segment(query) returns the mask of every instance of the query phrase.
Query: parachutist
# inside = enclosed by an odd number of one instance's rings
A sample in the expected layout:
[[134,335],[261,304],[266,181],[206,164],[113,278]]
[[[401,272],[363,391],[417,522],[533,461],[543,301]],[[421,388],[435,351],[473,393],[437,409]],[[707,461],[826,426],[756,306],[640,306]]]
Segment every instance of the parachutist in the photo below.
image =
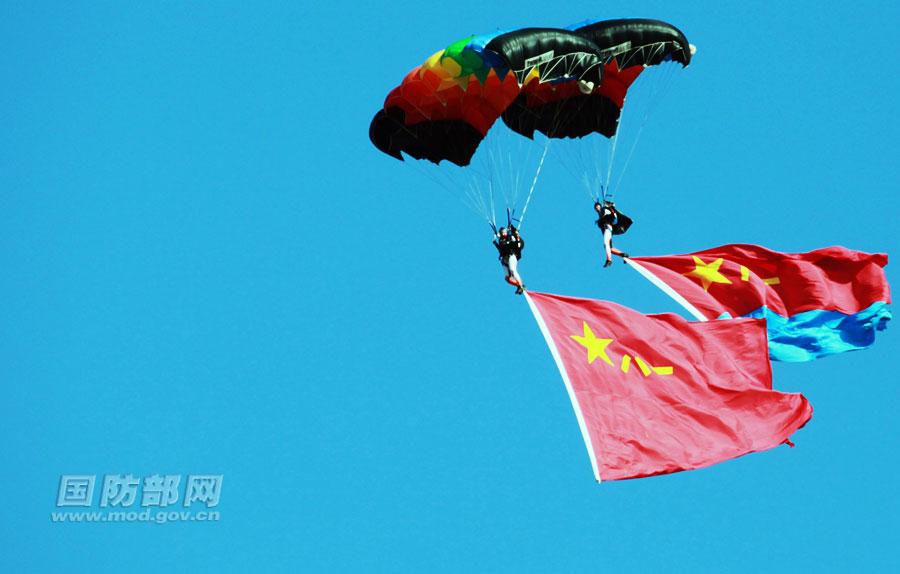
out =
[[612,265],[612,254],[624,258],[628,257],[628,254],[612,246],[612,236],[624,234],[633,222],[629,217],[619,212],[612,201],[595,201],[594,205],[594,209],[598,216],[596,223],[603,233],[603,241],[606,260],[605,259],[604,268]]
[[516,294],[523,294],[525,287],[517,270],[517,265],[522,256],[522,251],[524,248],[524,242],[515,226],[510,225],[508,229],[502,226],[496,233],[493,243],[499,253],[499,259],[506,272],[505,280],[512,285],[517,287]]

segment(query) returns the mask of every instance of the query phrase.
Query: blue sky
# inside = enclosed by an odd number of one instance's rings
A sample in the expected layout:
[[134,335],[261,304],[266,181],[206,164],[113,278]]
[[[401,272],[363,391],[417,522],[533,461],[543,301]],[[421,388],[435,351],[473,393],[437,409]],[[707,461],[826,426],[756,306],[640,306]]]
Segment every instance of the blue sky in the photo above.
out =
[[[700,49],[651,119],[616,200],[637,222],[621,243],[632,254],[676,253],[741,241],[794,252],[835,244],[896,254],[898,198],[895,24],[900,12],[894,3],[707,3],[700,5],[642,2],[608,6],[576,1],[551,10],[546,2],[391,3],[390,7],[338,1],[321,6],[299,3],[5,3],[0,13],[1,54],[0,129],[0,432],[6,502],[0,529],[2,571],[251,571],[627,571],[896,570],[897,334],[889,327],[872,349],[806,364],[775,364],[775,387],[804,393],[816,409],[812,421],[793,437],[796,444],[694,472],[597,486],[564,387],[526,304],[503,283],[485,224],[411,167],[379,153],[367,140],[368,123],[389,90],[428,55],[467,34],[532,25],[561,26],[588,18],[655,17],[676,23]],[[590,206],[564,170],[550,162],[529,211],[523,274],[535,290],[614,300],[645,312],[677,311],[674,304],[621,264],[603,271]],[[224,474],[219,523],[124,524],[51,524],[60,474]],[[887,275],[897,285],[896,263]]]

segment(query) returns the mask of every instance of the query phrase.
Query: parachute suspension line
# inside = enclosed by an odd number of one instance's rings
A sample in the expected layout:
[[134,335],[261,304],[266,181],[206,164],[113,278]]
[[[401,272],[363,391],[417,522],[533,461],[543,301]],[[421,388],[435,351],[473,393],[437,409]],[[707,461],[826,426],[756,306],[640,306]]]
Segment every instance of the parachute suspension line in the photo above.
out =
[[495,202],[493,186],[489,186],[490,194],[490,214],[491,226],[496,234],[496,219]]
[[[582,176],[584,187],[583,189],[588,197],[592,201],[596,201],[598,195],[591,190],[595,189],[595,188],[590,178],[586,172]],[[602,182],[597,184],[602,187]]]
[[[564,140],[556,140],[560,143],[554,146],[554,155],[558,160],[560,165],[572,176],[573,180],[582,184],[582,190],[589,199],[593,199],[596,195],[593,190],[596,188],[587,168],[580,170],[574,168],[573,164],[588,166],[593,164],[583,159],[584,154],[578,151],[578,146],[573,145],[575,142]],[[561,149],[563,148],[574,148],[572,149]]]
[[487,192],[479,194],[481,199],[485,204],[485,210],[489,210],[489,219],[490,223],[494,228],[496,225],[495,202],[494,198],[495,189],[501,184],[495,180],[494,173],[492,169],[494,152],[493,148],[489,147],[485,151],[488,159],[487,162],[488,164],[486,173],[478,173],[478,175],[486,180]]
[[[477,205],[483,216],[486,220],[490,221],[490,215],[487,211],[487,207],[484,200],[484,195],[478,182],[470,182],[466,188],[466,195],[473,204]],[[490,188],[490,183],[488,183],[488,187]]]
[[514,212],[517,205],[518,197],[519,175],[519,171],[515,168],[515,164],[513,160],[512,147],[518,143],[511,139],[509,145],[504,146],[505,153],[503,158],[504,162],[502,166],[504,170],[503,173],[506,176],[508,184],[507,206],[508,220],[510,211]]
[[617,191],[630,162],[646,123],[646,117],[645,120],[640,123],[635,133],[621,170],[618,171],[617,177],[615,183],[608,179],[607,184],[611,187],[610,191]]
[[[514,180],[512,189],[513,197],[512,202],[513,212],[518,205],[521,186],[521,182],[523,174],[521,169],[518,169],[515,164],[514,158],[511,150],[507,155],[509,173],[514,174]],[[530,161],[530,152],[527,157]],[[525,164],[530,166],[530,162]]]
[[[483,218],[490,223],[493,215],[489,212],[485,201],[485,194],[482,190],[482,183],[477,179],[472,179],[465,182],[464,187],[465,196],[469,205],[472,205],[474,210]],[[490,182],[487,181],[488,189],[490,189]]]
[[517,204],[518,196],[519,175],[518,171],[514,169],[514,165],[511,152],[507,152],[504,157],[504,165],[505,173],[509,174],[510,183],[509,192],[507,199],[506,206],[508,217],[511,209],[514,211]]
[[585,197],[593,202],[601,198],[604,188],[606,187],[604,177],[607,170],[607,158],[610,144],[607,139],[598,134],[590,134],[581,138],[565,140],[559,140],[567,149],[557,154],[561,164],[571,175],[575,181],[580,183]]
[[[410,162],[418,171],[424,175],[434,183],[441,189],[456,200],[460,200],[460,197],[454,193],[453,187],[449,181],[445,181],[435,175],[438,171],[436,172],[417,161]],[[470,186],[466,186],[465,189],[466,198],[461,200],[464,206],[481,218],[486,218],[485,212],[481,209],[478,204],[471,196]]]
[[485,184],[488,189],[485,190],[479,185],[476,191],[473,192],[473,196],[478,202],[484,215],[485,220],[492,226],[494,222],[494,215],[491,207],[489,207],[487,197],[490,197],[492,186],[490,180]]
[[[504,206],[508,211],[510,204],[510,191],[508,188],[508,183],[503,175],[506,169],[506,154],[501,152],[502,146],[493,140],[487,152],[489,179],[492,184],[492,196],[494,188],[498,189],[504,200]],[[500,134],[495,134],[496,138]]]
[[480,186],[476,183],[470,183],[466,186],[465,191],[467,201],[463,201],[471,206],[473,210],[490,224],[492,216],[488,211],[487,207],[484,200],[484,195],[481,191]]
[[471,166],[465,168],[447,165],[439,166],[430,163],[415,161],[408,162],[446,193],[480,218],[486,221],[489,225],[495,222],[493,199],[493,190],[490,179],[482,171],[475,169]]
[[[663,64],[653,71],[653,78],[650,82],[644,98],[644,104],[638,127],[631,142],[621,170],[618,171],[616,181],[613,187],[613,191],[617,191],[636,149],[637,145],[650,117],[657,107],[670,87],[678,65],[674,62]],[[637,81],[647,83],[646,73]],[[656,51],[662,50],[665,45],[660,45]],[[623,106],[622,115],[623,116],[627,106]],[[608,180],[607,185],[612,183]]]
[[521,229],[524,224],[525,216],[536,186],[550,145],[550,139],[547,138],[532,182],[521,214],[519,218],[519,228]]
[[619,113],[620,115],[616,131],[616,135],[610,138],[611,142],[609,148],[607,163],[607,172],[605,182],[605,184],[601,183],[600,189],[601,193],[601,199],[605,202],[611,194],[607,194],[610,190],[609,185],[611,181],[614,162],[616,154],[619,137],[618,135],[621,129],[624,111]]
[[[450,161],[441,161],[439,166],[432,162],[416,161],[408,157],[404,158],[434,184],[494,228],[499,227],[498,212],[507,211],[510,221],[519,226],[519,217],[525,213],[536,188],[549,147],[549,139],[544,143],[525,138],[501,124],[494,127],[482,143],[478,152],[467,166],[452,165]],[[526,201],[524,207],[518,203],[522,200]],[[530,179],[531,187],[526,189]]]
[[506,176],[505,183],[505,198],[507,215],[515,208],[517,197],[517,188],[516,190],[517,180],[516,175],[512,167],[512,157],[508,152],[503,155],[503,163],[499,165],[504,171],[500,173]]
[[615,183],[613,187],[618,190],[624,175],[630,163],[632,157],[636,148],[637,142],[639,140],[645,125],[642,124],[638,129],[635,135],[634,140],[627,154],[622,168],[619,172]]
[[581,184],[586,197],[593,202],[599,198],[604,184],[604,177],[605,165],[603,165],[601,148],[607,148],[603,151],[608,151],[609,146],[606,139],[597,134],[589,134],[578,137],[557,137],[566,131],[568,121],[582,113],[584,108],[587,104],[587,99],[578,103],[578,109],[576,113],[570,113],[568,119],[562,117],[562,108],[558,109],[554,117],[552,134],[556,135],[558,144],[554,144],[554,153],[565,170],[569,172],[573,179]]
[[[590,172],[592,179],[587,178],[588,171],[585,170],[586,191],[589,198],[592,202],[596,202],[602,199],[605,195],[605,189],[609,183],[604,180],[604,173],[610,164],[609,151],[611,142],[598,134],[586,136],[590,138],[590,146],[579,146],[584,156],[581,165],[590,166]],[[604,165],[604,150],[606,153],[606,165]]]

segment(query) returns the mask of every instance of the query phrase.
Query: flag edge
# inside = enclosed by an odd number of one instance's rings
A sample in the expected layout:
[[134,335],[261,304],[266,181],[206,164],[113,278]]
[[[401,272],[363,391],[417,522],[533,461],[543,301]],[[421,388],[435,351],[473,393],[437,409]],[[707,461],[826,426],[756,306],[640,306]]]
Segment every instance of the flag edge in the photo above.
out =
[[565,385],[581,432],[583,440],[587,450],[595,479],[599,483],[603,482],[599,472],[599,467],[595,450],[579,403],[567,371],[562,360],[554,340],[539,310],[527,290],[524,294],[527,303],[547,344]]

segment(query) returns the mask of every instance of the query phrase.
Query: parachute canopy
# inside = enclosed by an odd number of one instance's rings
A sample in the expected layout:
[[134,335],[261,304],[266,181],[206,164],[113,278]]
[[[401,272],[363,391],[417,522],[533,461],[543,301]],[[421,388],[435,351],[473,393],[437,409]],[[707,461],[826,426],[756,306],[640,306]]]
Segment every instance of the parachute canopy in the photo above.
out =
[[610,137],[616,134],[619,116],[629,87],[645,67],[671,60],[688,66],[692,51],[684,35],[674,26],[655,20],[633,19],[581,23],[568,29],[530,28],[464,38],[431,56],[421,65],[411,71],[389,94],[370,126],[370,140],[383,152],[402,160],[403,154],[437,163],[446,160],[461,166],[468,165],[476,149],[499,116],[511,130],[530,138],[538,131],[551,138],[576,137],[597,133]]

